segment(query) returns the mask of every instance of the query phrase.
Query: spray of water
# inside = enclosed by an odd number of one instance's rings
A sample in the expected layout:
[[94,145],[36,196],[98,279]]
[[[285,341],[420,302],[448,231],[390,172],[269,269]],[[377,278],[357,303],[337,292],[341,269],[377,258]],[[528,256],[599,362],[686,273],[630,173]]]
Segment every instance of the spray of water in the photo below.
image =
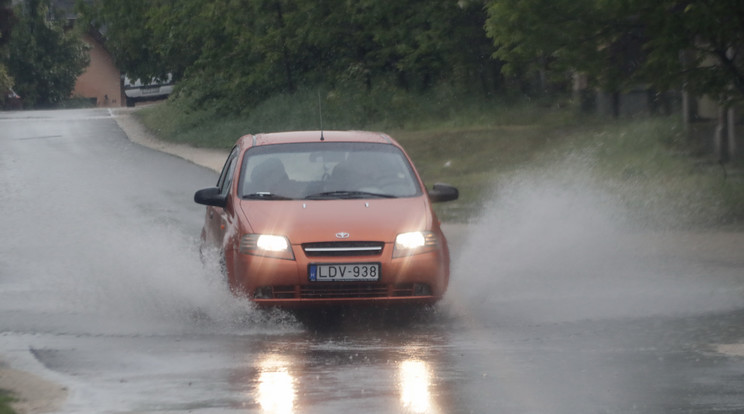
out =
[[111,334],[122,335],[137,334],[210,333],[229,332],[234,334],[293,329],[295,323],[289,314],[258,311],[245,299],[234,296],[228,289],[215,258],[200,259],[197,239],[167,224],[147,222],[130,223],[111,220],[57,223],[53,231],[41,238],[37,235],[21,235],[21,239],[33,244],[43,240],[43,247],[33,252],[20,248],[17,256],[4,258],[8,275],[15,279],[15,283],[6,283],[3,301],[10,320],[14,315],[18,318],[10,327],[15,330],[72,334]]
[[[501,182],[479,218],[467,227],[468,235],[454,260],[450,290],[443,305],[455,312],[478,318],[505,321],[511,318],[530,321],[559,321],[637,316],[715,310],[741,305],[741,295],[716,281],[707,279],[705,267],[678,256],[671,245],[682,232],[663,231],[646,220],[655,212],[630,210],[619,193],[607,191],[607,185],[592,177],[590,160],[575,157],[544,169],[519,172]],[[663,217],[669,221],[672,210],[664,206]],[[646,221],[639,223],[636,217],[643,217]],[[658,199],[653,204],[664,205]]]
[[[147,206],[158,194],[134,193],[130,196],[97,194],[95,188],[128,188],[133,170],[124,165],[66,167],[70,179],[42,189],[48,203],[39,202],[37,195],[18,183],[21,176],[30,182],[44,182],[48,167],[30,165],[22,175],[0,177],[5,190],[0,196],[4,204],[17,207],[5,210],[0,245],[0,273],[3,285],[0,302],[11,328],[35,332],[41,329],[79,333],[136,333],[242,331],[253,332],[262,328],[296,329],[296,323],[286,313],[257,312],[246,300],[234,297],[225,286],[215,259],[200,262],[195,232],[185,233],[183,227],[157,218],[168,214],[130,211]],[[719,309],[740,303],[742,295],[706,279],[706,270],[697,264],[658,255],[670,238],[648,237],[648,230],[635,221],[636,216],[650,217],[649,212],[628,210],[620,195],[592,176],[592,157],[577,156],[544,168],[521,171],[500,182],[479,218],[469,225],[464,243],[454,248],[452,279],[444,305],[473,314],[505,315],[532,320],[558,320]],[[673,209],[662,211],[668,222],[674,213]],[[635,206],[664,205],[659,200]],[[29,323],[29,311],[37,317]]]

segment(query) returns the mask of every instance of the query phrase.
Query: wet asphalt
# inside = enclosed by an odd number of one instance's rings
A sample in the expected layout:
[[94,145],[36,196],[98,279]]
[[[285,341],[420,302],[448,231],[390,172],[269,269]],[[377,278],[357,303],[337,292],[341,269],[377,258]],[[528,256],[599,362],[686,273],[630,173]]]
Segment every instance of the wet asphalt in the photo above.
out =
[[258,310],[227,292],[215,264],[201,264],[196,243],[205,210],[192,202],[193,191],[216,182],[216,173],[178,158],[131,143],[107,110],[0,112],[0,355],[11,367],[29,371],[66,386],[71,393],[59,413],[507,413],[744,413],[744,357],[719,352],[719,345],[744,343],[744,236],[730,231],[660,231],[628,225],[610,213],[595,190],[555,188],[550,182],[526,180],[487,204],[482,215],[469,224],[445,224],[453,255],[452,282],[446,299],[436,307],[424,309],[334,309],[300,314]]

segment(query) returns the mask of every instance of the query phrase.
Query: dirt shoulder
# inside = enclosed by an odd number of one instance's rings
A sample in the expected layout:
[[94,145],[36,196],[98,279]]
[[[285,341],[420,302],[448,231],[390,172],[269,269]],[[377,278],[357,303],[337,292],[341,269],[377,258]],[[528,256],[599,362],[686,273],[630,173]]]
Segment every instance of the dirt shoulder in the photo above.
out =
[[16,401],[10,405],[18,414],[37,414],[53,412],[57,410],[63,405],[67,398],[68,392],[66,388],[38,376],[30,373],[9,368],[8,366],[0,361],[0,388],[11,392]]

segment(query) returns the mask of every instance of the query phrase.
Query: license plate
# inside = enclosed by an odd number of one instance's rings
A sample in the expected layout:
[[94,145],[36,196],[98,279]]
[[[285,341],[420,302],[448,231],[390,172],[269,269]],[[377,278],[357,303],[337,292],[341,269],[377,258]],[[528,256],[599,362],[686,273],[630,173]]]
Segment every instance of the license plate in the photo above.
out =
[[313,282],[355,281],[378,281],[380,277],[380,263],[364,263],[362,264],[313,264],[309,265],[309,280]]

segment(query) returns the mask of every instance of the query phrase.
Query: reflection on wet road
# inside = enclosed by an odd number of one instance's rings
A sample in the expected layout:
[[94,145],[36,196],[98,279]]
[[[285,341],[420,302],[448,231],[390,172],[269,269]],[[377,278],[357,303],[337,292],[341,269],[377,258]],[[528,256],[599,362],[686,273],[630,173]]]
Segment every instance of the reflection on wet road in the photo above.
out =
[[435,387],[436,373],[433,367],[436,363],[437,351],[432,352],[431,344],[424,343],[420,345],[397,338],[379,339],[379,332],[372,332],[368,335],[352,335],[339,342],[339,333],[325,334],[321,336],[305,333],[274,338],[271,345],[264,343],[265,350],[246,350],[244,358],[245,367],[233,369],[229,377],[231,387],[242,393],[245,399],[236,407],[268,413],[323,412],[344,411],[353,406],[363,406],[366,412],[399,412],[422,413],[448,412],[440,409]]
[[259,358],[259,372],[257,381],[256,400],[264,412],[281,414],[294,412],[295,408],[296,392],[294,385],[294,377],[288,372],[292,366],[292,361],[280,355],[274,354],[270,354]]
[[215,173],[130,143],[105,110],[0,113],[0,279],[0,357],[14,368],[35,372],[70,389],[70,397],[59,413],[582,413],[740,412],[744,410],[744,359],[716,353],[717,345],[744,341],[744,253],[744,236],[738,233],[660,232],[628,225],[627,218],[602,191],[582,181],[572,186],[554,170],[548,178],[529,174],[501,187],[499,194],[473,225],[446,225],[453,252],[453,277],[450,291],[441,305],[423,310],[332,310],[295,314],[274,310],[260,311],[229,293],[219,277],[218,263],[201,263],[196,242],[204,210],[192,202],[193,190],[214,184]]

